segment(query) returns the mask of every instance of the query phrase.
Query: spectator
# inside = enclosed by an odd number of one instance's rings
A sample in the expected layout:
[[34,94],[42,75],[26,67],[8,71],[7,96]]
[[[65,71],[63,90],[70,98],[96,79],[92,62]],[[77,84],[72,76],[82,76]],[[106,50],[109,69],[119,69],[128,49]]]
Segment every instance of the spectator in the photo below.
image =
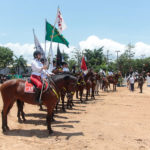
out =
[[135,80],[133,76],[130,76],[129,80],[130,84],[130,87],[131,91],[134,91],[134,84]]

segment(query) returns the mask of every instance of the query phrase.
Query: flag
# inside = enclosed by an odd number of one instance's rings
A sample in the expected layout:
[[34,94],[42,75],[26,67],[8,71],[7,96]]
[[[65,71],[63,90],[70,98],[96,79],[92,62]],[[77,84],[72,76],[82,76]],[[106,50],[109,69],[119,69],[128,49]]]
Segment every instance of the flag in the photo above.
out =
[[34,29],[33,32],[34,38],[35,48],[36,50],[41,52],[42,56],[42,58],[44,58],[45,60],[46,56],[45,58],[45,53],[38,40],[35,34]]
[[45,40],[51,41],[52,36],[53,28],[54,30],[53,38],[52,41],[55,42],[59,43],[64,44],[68,47],[69,47],[69,42],[64,38],[62,34],[60,35],[59,31],[55,28],[55,30],[54,27],[52,25],[46,21],[46,33]]
[[62,62],[62,55],[59,48],[59,44],[58,43],[57,50],[57,66],[61,66]]
[[84,56],[82,58],[81,65],[81,69],[84,71],[88,70],[87,69],[87,68]]
[[65,23],[59,8],[58,9],[56,20],[57,20],[59,33],[61,34],[63,30],[65,30],[67,27]]

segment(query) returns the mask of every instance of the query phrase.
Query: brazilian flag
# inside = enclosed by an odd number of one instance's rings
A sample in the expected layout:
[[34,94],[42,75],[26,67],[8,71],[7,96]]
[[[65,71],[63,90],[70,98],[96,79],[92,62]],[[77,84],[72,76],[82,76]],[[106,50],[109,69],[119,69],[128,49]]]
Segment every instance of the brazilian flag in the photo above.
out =
[[[69,42],[64,38],[62,34],[60,35],[59,31],[55,28],[53,36],[53,40],[52,41],[55,42],[59,43],[64,44],[68,47],[69,47]],[[51,41],[51,40],[52,36],[52,33],[54,26],[53,26],[49,23],[46,21],[46,33],[45,40]]]

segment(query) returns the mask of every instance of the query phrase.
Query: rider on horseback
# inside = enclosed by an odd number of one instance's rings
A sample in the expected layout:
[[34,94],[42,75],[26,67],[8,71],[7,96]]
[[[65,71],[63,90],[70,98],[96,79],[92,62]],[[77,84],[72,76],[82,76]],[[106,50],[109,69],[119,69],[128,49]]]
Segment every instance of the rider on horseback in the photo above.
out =
[[32,68],[32,73],[30,78],[32,83],[35,85],[36,85],[36,100],[39,104],[40,102],[40,96],[42,87],[41,74],[44,69],[47,69],[47,66],[42,64],[40,61],[41,57],[41,53],[40,51],[36,51],[33,53],[34,59],[31,64]]

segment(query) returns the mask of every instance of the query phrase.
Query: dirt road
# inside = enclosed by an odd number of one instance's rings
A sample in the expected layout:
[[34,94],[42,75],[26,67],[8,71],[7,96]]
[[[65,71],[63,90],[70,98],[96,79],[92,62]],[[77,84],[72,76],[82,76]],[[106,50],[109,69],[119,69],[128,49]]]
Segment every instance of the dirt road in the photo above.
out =
[[[107,93],[101,92],[99,97],[98,95],[95,101],[88,101],[87,104],[80,104],[78,100],[75,100],[75,108],[64,113],[61,112],[55,115],[56,120],[52,125],[54,132],[53,136],[48,136],[48,133],[46,129],[45,118],[46,112],[40,112],[36,106],[25,104],[25,109],[26,117],[27,121],[23,124],[19,124],[17,121],[17,114],[16,103],[8,116],[8,124],[11,130],[6,134],[8,135],[3,135],[0,128],[0,150],[31,150],[82,150],[86,149],[93,150],[150,150],[150,88],[144,86],[144,93],[140,94],[138,89],[133,93],[129,91],[126,87],[122,88],[118,88],[118,92],[111,92]],[[2,101],[0,97],[0,112],[2,108]]]

